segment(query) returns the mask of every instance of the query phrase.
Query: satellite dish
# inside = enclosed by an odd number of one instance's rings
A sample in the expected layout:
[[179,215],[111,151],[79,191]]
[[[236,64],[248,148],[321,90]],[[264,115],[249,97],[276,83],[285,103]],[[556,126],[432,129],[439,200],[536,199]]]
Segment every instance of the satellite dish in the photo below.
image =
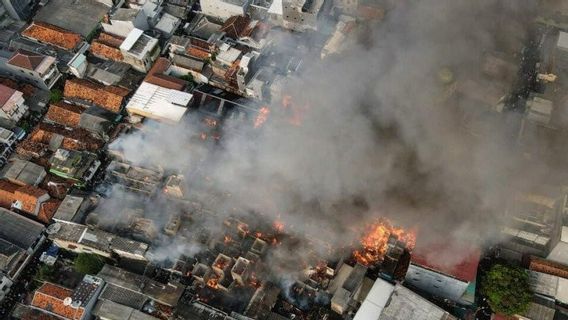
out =
[[71,305],[73,308],[79,308],[81,304],[81,301],[75,300],[77,301],[73,301]]
[[63,302],[64,305],[66,306],[70,306],[72,304],[73,300],[71,297],[66,297]]
[[47,228],[46,233],[50,235],[55,234],[60,231],[61,227],[61,224],[59,223],[54,223]]

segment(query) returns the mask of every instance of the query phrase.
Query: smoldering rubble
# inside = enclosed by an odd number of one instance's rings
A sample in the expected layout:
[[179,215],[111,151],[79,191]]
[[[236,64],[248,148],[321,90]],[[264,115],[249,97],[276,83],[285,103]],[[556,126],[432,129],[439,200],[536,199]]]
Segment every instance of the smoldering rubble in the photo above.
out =
[[[279,220],[292,232],[313,237],[336,246],[345,246],[356,242],[365,226],[379,217],[386,217],[398,225],[418,230],[418,246],[443,237],[458,239],[462,243],[488,245],[499,239],[498,232],[506,200],[515,192],[530,188],[546,178],[544,174],[556,170],[544,161],[529,161],[519,152],[506,121],[486,122],[476,128],[481,134],[473,134],[464,120],[472,107],[459,99],[447,98],[452,87],[440,79],[440,71],[445,70],[455,81],[486,77],[480,69],[485,54],[491,52],[520,52],[528,34],[523,22],[534,13],[535,7],[529,2],[489,0],[475,1],[428,0],[399,2],[387,14],[385,20],[365,30],[357,43],[340,55],[323,60],[306,56],[302,74],[287,79],[282,96],[273,96],[269,106],[270,113],[262,128],[242,128],[240,135],[225,135],[218,144],[207,149],[190,142],[190,137],[198,133],[191,121],[177,126],[156,125],[145,131],[128,135],[113,143],[112,148],[121,150],[127,160],[140,165],[156,165],[185,174],[187,191],[217,216],[219,221],[202,222],[213,226],[230,215],[254,212],[270,221]],[[515,71],[490,80],[496,85],[514,89],[516,76]],[[288,37],[274,36],[281,47],[299,48],[303,45]],[[159,257],[180,253],[168,246]],[[155,219],[164,219],[177,212],[162,212]],[[296,248],[287,255],[301,255],[308,251]],[[275,264],[286,262],[285,253],[280,260],[275,253]],[[459,251],[446,254],[459,260]],[[144,206],[156,206],[146,199]]]

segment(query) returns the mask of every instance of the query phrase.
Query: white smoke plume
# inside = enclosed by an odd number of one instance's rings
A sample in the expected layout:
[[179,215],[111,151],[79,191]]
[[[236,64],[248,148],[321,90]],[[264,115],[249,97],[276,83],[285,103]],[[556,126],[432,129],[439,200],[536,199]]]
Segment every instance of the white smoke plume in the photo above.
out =
[[[419,246],[442,237],[482,245],[499,240],[499,228],[505,203],[513,192],[537,186],[546,178],[544,173],[556,170],[542,159],[537,163],[527,161],[517,149],[511,120],[515,116],[491,115],[474,124],[479,134],[473,135],[464,120],[468,114],[485,114],[485,106],[472,104],[457,98],[447,98],[450,85],[440,80],[440,70],[451,70],[456,85],[470,79],[496,87],[513,88],[516,72],[491,77],[480,71],[485,55],[491,53],[519,54],[528,35],[528,22],[538,9],[532,1],[492,0],[469,1],[451,0],[397,1],[382,22],[367,28],[361,33],[359,42],[340,56],[319,60],[319,52],[288,36],[275,37],[282,47],[297,48],[306,52],[303,73],[288,79],[284,92],[290,96],[298,114],[294,114],[277,99],[273,99],[268,120],[261,129],[250,128],[240,135],[225,135],[219,145],[206,152],[189,138],[197,133],[192,123],[175,126],[158,125],[147,130],[120,138],[112,147],[121,149],[128,160],[141,165],[157,165],[185,174],[188,193],[196,198],[206,195],[205,204],[220,217],[209,222],[212,227],[230,214],[254,211],[265,217],[267,221],[280,220],[293,232],[339,247],[356,243],[362,229],[377,217],[388,217],[397,225],[417,229]],[[326,253],[313,241],[311,248],[295,248],[287,254],[294,256],[309,255],[312,250]],[[301,123],[295,123],[295,116],[301,117]],[[460,255],[458,250],[447,255]],[[174,254],[179,250],[165,250]]]

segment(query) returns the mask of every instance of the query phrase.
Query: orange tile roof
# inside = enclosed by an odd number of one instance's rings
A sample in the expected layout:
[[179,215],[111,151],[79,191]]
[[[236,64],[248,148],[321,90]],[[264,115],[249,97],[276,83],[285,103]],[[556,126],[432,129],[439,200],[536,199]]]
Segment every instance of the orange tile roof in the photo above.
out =
[[87,108],[82,106],[69,104],[62,102],[58,102],[50,105],[48,111],[46,115],[46,119],[65,126],[70,127],[78,127],[79,125],[81,115]]
[[36,187],[29,185],[25,185],[16,190],[17,193],[21,193],[31,197],[39,198],[43,196],[47,193],[46,191]]
[[83,307],[75,308],[71,306],[67,306],[63,304],[64,299],[72,295],[73,291],[57,285],[45,282],[35,293],[32,300],[31,305],[38,308],[54,313],[67,319],[80,320],[85,311]]
[[195,47],[188,47],[186,51],[189,56],[199,59],[205,59],[210,57],[210,53],[202,49]]
[[26,185],[17,189],[14,193],[14,199],[18,201],[22,204],[21,210],[28,213],[36,213],[36,207],[38,206],[40,198],[48,195],[46,191],[42,189],[30,185]]
[[92,41],[89,49],[92,54],[97,57],[114,61],[123,61],[123,56],[120,50],[116,48],[98,40]]
[[6,180],[0,180],[0,206],[6,208],[10,208],[15,199],[14,195],[16,191],[20,186],[17,185]]
[[37,215],[38,220],[44,223],[49,223],[55,214],[58,208],[61,203],[61,201],[54,199],[50,199],[42,204],[38,216]]
[[81,36],[78,34],[44,22],[33,21],[21,34],[24,36],[68,50],[72,50],[76,48],[81,41]]
[[47,282],[45,282],[41,287],[36,290],[36,293],[42,293],[46,295],[51,296],[58,299],[63,300],[67,297],[71,296],[73,292],[71,289],[68,289],[58,285]]
[[125,98],[129,93],[130,91],[121,87],[100,85],[91,81],[80,79],[74,79],[66,81],[64,89],[64,96],[68,98],[76,98],[93,103],[107,110],[117,113],[120,111]]

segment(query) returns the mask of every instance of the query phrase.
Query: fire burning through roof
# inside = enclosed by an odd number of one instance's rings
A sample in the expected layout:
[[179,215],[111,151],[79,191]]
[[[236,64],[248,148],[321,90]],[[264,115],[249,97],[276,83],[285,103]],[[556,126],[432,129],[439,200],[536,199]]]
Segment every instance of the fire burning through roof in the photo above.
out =
[[254,128],[260,128],[266,121],[267,120],[270,113],[270,110],[266,107],[262,107],[259,111],[259,113],[255,119]]
[[405,230],[401,228],[393,227],[386,219],[380,219],[369,225],[360,241],[362,248],[353,252],[353,256],[358,263],[367,266],[371,266],[381,262],[387,252],[389,241],[395,240],[404,243],[407,250],[412,251],[415,246],[416,240],[416,235],[414,231]]

